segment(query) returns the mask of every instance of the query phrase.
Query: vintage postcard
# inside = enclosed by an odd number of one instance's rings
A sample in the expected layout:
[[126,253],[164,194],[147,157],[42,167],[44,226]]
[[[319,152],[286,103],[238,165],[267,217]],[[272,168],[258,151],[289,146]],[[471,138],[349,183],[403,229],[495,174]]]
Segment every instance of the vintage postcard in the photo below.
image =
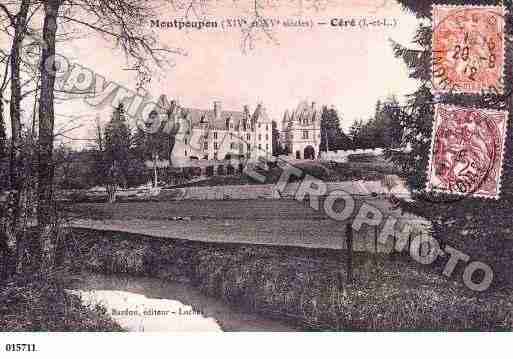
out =
[[[153,332],[168,338],[179,333],[220,332],[397,332],[511,331],[513,327],[513,241],[513,192],[512,78],[513,70],[511,1],[301,0],[17,0],[0,2],[0,330],[0,354],[45,351],[38,337],[1,339],[15,333],[58,332],[74,333],[67,345],[91,332],[133,333],[123,346],[133,355],[144,333]],[[92,344],[84,352],[100,349]],[[362,344],[373,340],[363,335]]]

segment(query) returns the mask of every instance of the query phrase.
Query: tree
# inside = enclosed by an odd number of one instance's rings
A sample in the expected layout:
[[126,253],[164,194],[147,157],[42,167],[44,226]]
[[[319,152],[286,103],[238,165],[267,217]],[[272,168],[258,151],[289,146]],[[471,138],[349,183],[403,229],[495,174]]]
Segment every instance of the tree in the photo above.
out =
[[377,100],[374,118],[369,121],[369,137],[374,138],[372,147],[387,148],[391,148],[398,147],[402,141],[402,132],[403,132],[400,120],[394,117],[395,111],[400,106],[397,100],[393,95],[384,101]]
[[350,131],[352,136],[354,149],[362,149],[375,148],[382,147],[381,136],[380,131],[379,124],[374,121],[375,120],[371,118],[366,121],[360,120],[356,120],[352,127]]
[[[171,170],[173,166],[172,159],[172,154],[176,141],[176,136],[180,128],[180,123],[179,119],[186,117],[185,110],[178,105],[176,101],[169,102],[165,95],[161,95],[155,109],[150,113],[148,118],[144,122],[144,126],[137,128],[133,143],[131,167],[132,179],[133,183],[137,182],[135,176],[143,172],[142,159],[150,159],[156,161],[164,160],[169,162],[167,166],[167,178],[170,179],[175,173]],[[162,172],[163,168],[157,167],[156,172]]]
[[52,221],[56,216],[53,205],[53,190],[54,168],[53,160],[54,124],[55,117],[54,112],[54,91],[56,68],[54,64],[56,37],[58,27],[57,18],[63,0],[47,0],[44,5],[43,39],[44,43],[41,55],[41,63],[40,68],[41,82],[39,102],[39,127],[38,150],[39,161],[38,172],[38,209],[37,213],[38,223],[38,236],[41,243],[41,254],[40,269],[45,272],[52,269],[56,233]]
[[[54,98],[56,74],[55,57],[56,38],[59,30],[64,24],[94,31],[104,36],[113,39],[118,47],[126,54],[130,69],[136,71],[138,75],[138,87],[142,89],[151,79],[150,60],[161,66],[163,59],[161,54],[171,51],[155,48],[156,39],[145,31],[144,24],[147,19],[156,16],[153,6],[147,2],[140,0],[120,0],[113,2],[107,2],[100,0],[46,0],[44,4],[44,15],[42,35],[40,70],[39,125],[38,207],[38,232],[42,250],[40,270],[46,271],[52,268],[53,260],[52,254],[55,241],[52,235],[52,220],[56,217],[53,208],[53,195],[52,186],[54,173],[52,160],[55,116],[54,111]],[[117,166],[112,166],[111,171],[111,177],[117,178]]]
[[[0,96],[0,162],[3,162],[6,156],[7,150],[7,136],[4,118],[3,101],[3,100]],[[4,188],[4,184],[0,182],[0,188]]]
[[401,116],[397,116],[397,111],[400,111],[400,106],[395,96],[390,96],[383,104],[379,113],[376,114],[376,119],[382,123],[383,133],[382,137],[383,147],[386,148],[397,148],[401,146],[403,139],[403,128]]
[[276,121],[272,121],[272,147],[273,151],[272,155],[275,156],[286,155],[287,153],[286,149],[283,148],[281,144],[280,137],[280,133],[277,127],[277,125]]
[[396,118],[395,114],[400,105],[397,100],[393,95],[384,101],[378,100],[376,104],[374,117],[365,122],[362,120],[355,120],[350,129],[350,133],[353,140],[354,148],[394,148],[401,145],[403,132],[401,121]]
[[346,150],[352,147],[351,141],[344,133],[340,127],[340,120],[337,111],[333,108],[328,108],[327,106],[323,106],[322,110],[321,121],[321,134],[320,151],[335,150]]
[[104,176],[107,187],[108,199],[112,204],[116,199],[116,191],[119,186],[126,187],[129,162],[129,158],[131,143],[131,133],[126,121],[124,105],[120,103],[113,113],[111,120],[107,125],[104,131],[104,137],[103,142],[104,146]]
[[[32,155],[33,151],[26,151],[22,133],[21,112],[21,103],[24,97],[31,94],[32,90],[21,92],[27,85],[36,83],[34,72],[38,68],[28,61],[34,57],[31,52],[24,49],[24,41],[29,32],[28,24],[34,13],[30,13],[30,9],[39,7],[39,1],[22,0],[0,4],[0,21],[4,33],[8,35],[8,39],[12,39],[10,48],[5,50],[0,49],[0,63],[4,64],[3,78],[0,88],[0,101],[3,105],[5,90],[10,82],[10,119],[11,135],[10,142],[9,179],[8,186],[12,191],[12,201],[10,201],[8,210],[12,214],[9,219],[9,224],[4,227],[9,241],[15,247],[9,248],[10,252],[9,256],[17,257],[15,266],[18,272],[24,269],[19,265],[22,252],[21,243],[25,234],[28,199],[33,186],[27,185],[32,173],[32,158],[24,158],[23,154]],[[29,77],[25,80],[22,75],[22,69],[24,74]]]
[[[394,118],[404,124],[403,144],[411,148],[411,152],[390,153],[389,157],[403,168],[403,172],[414,195],[415,202],[411,204],[402,203],[403,207],[417,213],[432,221],[433,227],[433,234],[443,247],[448,244],[470,256],[472,260],[478,260],[491,265],[497,278],[496,284],[512,283],[509,266],[513,255],[511,235],[511,219],[513,215],[513,166],[511,126],[506,140],[500,199],[496,201],[477,198],[470,194],[464,197],[455,195],[425,192],[426,175],[430,152],[432,128],[434,116],[433,106],[435,102],[447,103],[460,106],[499,109],[509,108],[511,125],[512,104],[512,91],[511,76],[513,72],[513,60],[511,52],[511,42],[507,40],[505,95],[471,96],[451,93],[435,97],[432,92],[430,59],[432,30],[429,25],[431,1],[399,0],[403,7],[425,21],[418,27],[413,40],[417,48],[411,49],[392,41],[392,45],[396,56],[402,59],[410,70],[410,77],[418,79],[420,83],[419,88],[409,96],[406,106],[394,112]],[[511,13],[506,13],[506,40],[513,35],[512,24],[513,18]],[[504,1],[505,8],[512,8],[512,1]],[[449,0],[448,4],[462,4]],[[500,2],[490,1],[490,5]],[[466,3],[478,3],[473,0]]]
[[361,133],[364,124],[362,119],[356,119],[351,126],[349,131],[349,135],[352,141],[352,148],[354,149],[358,148],[362,148]]

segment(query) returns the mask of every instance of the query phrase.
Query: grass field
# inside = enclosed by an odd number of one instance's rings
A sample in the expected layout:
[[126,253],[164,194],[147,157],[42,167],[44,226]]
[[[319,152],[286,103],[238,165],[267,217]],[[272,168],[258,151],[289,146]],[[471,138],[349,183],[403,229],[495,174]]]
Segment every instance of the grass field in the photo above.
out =
[[[68,208],[76,218],[75,225],[86,228],[123,231],[150,235],[167,238],[176,238],[200,241],[249,243],[286,245],[327,248],[339,248],[344,246],[346,235],[345,222],[337,222],[331,219],[322,211],[317,211],[302,203],[292,200],[217,200],[197,201],[186,201],[117,203],[113,204],[88,203],[74,204]],[[397,210],[392,210],[386,200],[371,198],[357,198],[355,207],[357,210],[364,201],[378,208],[386,215],[391,215],[412,223],[421,223],[419,218],[402,214]],[[374,250],[374,229],[364,225],[361,231],[354,234],[354,250]],[[387,252],[393,247],[391,241],[386,245],[378,244],[378,251]],[[335,202],[335,211],[342,211],[344,203]]]

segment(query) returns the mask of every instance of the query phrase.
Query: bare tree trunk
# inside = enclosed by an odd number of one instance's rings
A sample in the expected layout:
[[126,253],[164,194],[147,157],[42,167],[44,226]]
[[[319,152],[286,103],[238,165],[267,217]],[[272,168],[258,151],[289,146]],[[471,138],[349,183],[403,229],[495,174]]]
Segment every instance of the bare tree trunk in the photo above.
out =
[[[7,151],[7,137],[4,116],[3,108],[4,102],[3,95],[0,94],[0,161],[3,161],[5,159]],[[5,183],[2,181],[0,184],[0,189],[3,189],[5,187]]]
[[[8,214],[9,199],[7,194],[4,190],[8,187],[8,178],[3,176],[0,179],[0,280],[7,278],[10,273],[10,269],[8,263],[14,258],[13,249],[14,246],[10,243],[9,232]],[[7,156],[7,137],[4,118],[3,107],[3,95],[0,93],[0,167],[1,165],[0,171],[3,171],[4,161]]]
[[108,184],[106,187],[108,198],[108,203],[115,203],[117,198],[117,193],[116,184]]
[[4,172],[5,161],[7,158],[7,151],[8,147],[7,142],[7,135],[5,123],[4,112],[3,113],[4,107],[4,101],[3,96],[0,92],[0,164],[2,173],[0,175],[0,195],[1,197],[1,192],[8,188],[8,184],[9,180],[5,174],[7,171]]
[[109,183],[106,185],[106,189],[108,197],[108,203],[115,203],[117,198],[118,178],[117,162],[115,160],[114,162],[109,169],[108,178]]
[[27,19],[28,12],[30,5],[30,0],[22,0],[19,11],[15,18],[16,22],[10,57],[11,75],[11,97],[10,108],[11,130],[11,147],[10,170],[10,182],[11,186],[14,190],[14,209],[12,219],[12,231],[16,240],[16,264],[17,271],[23,270],[20,266],[22,254],[22,240],[24,235],[23,218],[25,214],[24,183],[23,169],[24,169],[23,161],[21,123],[21,88],[20,69],[23,41],[26,35]]
[[39,234],[38,232],[41,247],[40,271],[45,272],[53,269],[55,253],[54,248],[56,234],[52,225],[54,217],[53,194],[53,185],[54,169],[52,156],[53,152],[54,128],[54,92],[56,68],[54,64],[57,27],[57,15],[63,0],[47,0],[44,7],[45,13],[43,28],[43,36],[44,46],[42,52],[40,69],[41,77],[41,86],[39,102],[39,131],[38,152],[39,156],[38,173],[38,207],[37,211]]

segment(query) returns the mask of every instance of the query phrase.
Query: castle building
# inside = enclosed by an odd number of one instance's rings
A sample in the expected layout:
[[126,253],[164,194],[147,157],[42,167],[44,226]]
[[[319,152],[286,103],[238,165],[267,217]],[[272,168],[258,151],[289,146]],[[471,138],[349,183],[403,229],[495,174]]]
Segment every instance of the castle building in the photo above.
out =
[[164,95],[159,99],[157,115],[165,121],[171,119],[174,124],[178,124],[175,144],[172,151],[170,160],[174,167],[188,167],[195,163],[201,162],[208,165],[207,161],[236,160],[244,159],[255,160],[261,157],[270,159],[273,152],[272,143],[272,122],[262,104],[258,104],[252,113],[247,105],[240,111],[224,110],[221,101],[214,101],[211,109],[183,108],[175,101],[168,102]]
[[299,104],[297,108],[291,112],[286,109],[282,122],[282,129],[280,135],[280,141],[282,145],[287,151],[292,158],[299,159],[315,159],[319,156],[319,152],[321,139],[321,114],[314,102],[310,104],[304,101]]

